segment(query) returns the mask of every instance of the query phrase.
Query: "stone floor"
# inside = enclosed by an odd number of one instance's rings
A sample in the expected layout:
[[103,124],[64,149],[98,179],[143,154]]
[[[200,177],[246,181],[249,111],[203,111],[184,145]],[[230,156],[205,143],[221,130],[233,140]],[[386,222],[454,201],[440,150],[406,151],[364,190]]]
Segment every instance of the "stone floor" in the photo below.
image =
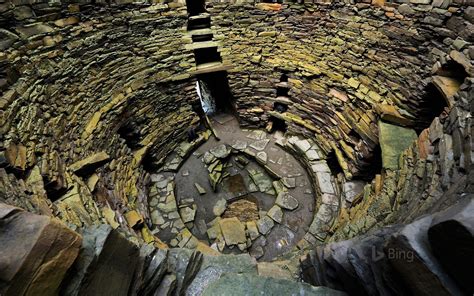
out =
[[[231,229],[234,233],[224,233],[226,244],[217,247],[225,253],[233,253],[248,252],[263,261],[269,260],[293,248],[308,230],[314,216],[315,196],[306,171],[295,158],[276,144],[277,134],[270,135],[262,131],[241,129],[236,119],[232,115],[220,114],[211,119],[212,125],[221,140],[211,137],[199,147],[183,162],[174,179],[177,204],[192,204],[185,210],[181,209],[181,214],[186,226],[198,240],[208,241],[211,246],[214,240],[208,240],[209,236],[208,230],[214,226],[216,217],[229,218],[229,212],[239,211],[239,207],[248,207],[249,217],[254,203],[258,206],[260,218],[255,223],[242,221],[232,224],[231,218],[221,220],[220,229]],[[274,189],[279,185],[291,196],[296,199],[297,209],[285,208],[286,204],[280,201],[286,199],[286,193],[278,197],[279,201],[276,206],[278,192]],[[247,242],[238,243],[240,223],[247,226]],[[215,193],[211,185],[210,176],[217,172],[220,177]],[[235,200],[246,201],[239,204],[229,211],[229,204]],[[214,159],[216,155],[227,159],[220,162],[205,164]],[[253,228],[258,232],[248,237]],[[273,186],[266,188],[269,182],[273,182]]]

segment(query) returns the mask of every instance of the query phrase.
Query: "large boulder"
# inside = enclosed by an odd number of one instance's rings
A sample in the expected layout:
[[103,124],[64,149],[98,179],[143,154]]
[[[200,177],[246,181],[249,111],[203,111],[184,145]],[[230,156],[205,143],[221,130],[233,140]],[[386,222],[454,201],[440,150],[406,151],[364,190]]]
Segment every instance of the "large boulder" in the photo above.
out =
[[13,295],[56,295],[60,285],[66,273],[78,255],[81,243],[81,236],[68,228],[58,220],[47,216],[42,216],[26,212],[21,209],[4,204],[0,204],[0,295],[6,296]]

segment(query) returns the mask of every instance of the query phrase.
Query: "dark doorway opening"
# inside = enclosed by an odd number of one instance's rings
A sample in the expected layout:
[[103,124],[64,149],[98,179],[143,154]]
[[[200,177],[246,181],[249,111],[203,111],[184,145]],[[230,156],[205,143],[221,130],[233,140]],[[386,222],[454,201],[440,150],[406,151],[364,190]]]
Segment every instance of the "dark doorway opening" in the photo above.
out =
[[286,87],[278,86],[277,89],[277,97],[283,96],[286,97],[288,96],[289,89]]
[[280,113],[286,112],[288,110],[288,106],[285,104],[277,102],[275,102],[273,106],[274,110]]
[[434,118],[440,116],[448,105],[446,100],[442,94],[435,86],[432,82],[425,88],[425,92],[420,103],[418,111],[419,124],[413,128],[419,133],[423,130],[429,126]]
[[287,131],[287,123],[282,119],[274,117],[271,117],[270,120],[272,123],[272,127],[271,132],[280,131],[284,133]]
[[439,69],[437,70],[436,75],[438,75],[455,79],[460,82],[461,85],[468,76],[468,75],[464,67],[460,64],[456,62],[451,60],[452,61],[449,61]]
[[186,0],[186,4],[188,13],[191,17],[192,16],[196,15],[206,12],[205,5],[205,0]]
[[343,170],[338,161],[337,158],[336,154],[334,150],[333,150],[329,152],[327,156],[326,161],[328,165],[332,175],[336,176],[340,173],[343,173]]
[[436,75],[432,77],[432,81],[426,87],[420,101],[417,112],[418,124],[413,128],[419,133],[430,125],[435,117],[442,117],[448,113],[444,114],[442,113],[453,105],[453,95],[457,91],[468,75],[463,66],[455,61],[449,61],[436,71]]
[[58,200],[67,193],[68,189],[64,185],[57,181],[52,181],[47,177],[43,177],[43,181],[46,194],[47,198],[52,202],[54,202]]
[[211,73],[201,74],[197,77],[200,83],[204,83],[215,103],[217,113],[218,112],[229,112],[233,113],[235,109],[234,106],[234,101],[229,85],[227,74],[227,72],[223,71],[219,71]]
[[139,132],[139,128],[136,126],[131,122],[127,122],[121,125],[117,131],[117,134],[118,132],[120,138],[124,139],[127,146],[128,147],[133,150],[141,147],[142,146],[138,143],[141,141],[141,136]]
[[376,175],[381,173],[382,169],[382,155],[380,145],[376,145],[366,158],[362,162],[362,168],[357,176],[357,180],[358,179],[366,181],[370,181],[374,179]]
[[215,62],[220,62],[223,60],[222,59],[219,52],[217,51],[217,47],[209,47],[207,48],[195,49],[194,52],[195,59],[196,65],[198,65]]

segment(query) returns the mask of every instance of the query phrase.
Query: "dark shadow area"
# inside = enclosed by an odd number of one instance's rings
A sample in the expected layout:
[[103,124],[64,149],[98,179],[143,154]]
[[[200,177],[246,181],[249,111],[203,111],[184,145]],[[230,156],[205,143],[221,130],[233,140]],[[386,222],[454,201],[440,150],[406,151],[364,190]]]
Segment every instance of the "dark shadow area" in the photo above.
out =
[[211,41],[213,37],[213,34],[204,34],[200,35],[192,35],[192,41],[194,42],[198,42]]
[[193,30],[210,28],[211,26],[211,20],[209,15],[197,15],[189,18],[188,21],[187,30],[189,31]]
[[288,95],[289,89],[286,87],[278,86],[277,89],[277,97],[282,96],[283,96],[287,97]]
[[275,102],[273,106],[273,109],[278,112],[282,113],[287,111],[288,110],[288,106],[285,104],[277,102]]
[[353,180],[361,180],[369,182],[374,179],[376,175],[381,173],[382,169],[382,158],[381,149],[378,144],[369,155],[365,159],[360,162],[362,169],[360,169],[358,174],[354,176]]
[[339,173],[343,173],[343,170],[339,163],[337,159],[336,153],[335,153],[333,149],[332,151],[328,153],[326,160],[327,163],[331,172],[331,174],[335,176],[339,174]]
[[418,134],[423,130],[429,126],[434,118],[440,116],[444,110],[448,107],[447,101],[439,90],[435,86],[432,82],[425,88],[425,92],[421,100],[418,111],[418,115],[420,124],[418,126],[414,126],[414,128]]
[[196,15],[206,12],[205,5],[205,0],[186,0],[186,4],[188,13],[191,17],[192,16]]
[[48,199],[52,202],[54,202],[58,200],[67,193],[68,189],[67,188],[62,186],[56,181],[50,181],[48,177],[43,177],[44,186],[46,193]]
[[452,61],[449,61],[439,69],[436,73],[436,75],[453,78],[462,84],[463,80],[468,77],[468,75],[463,66],[460,64],[451,60]]
[[208,47],[210,48],[195,49],[194,52],[195,59],[196,65],[198,65],[215,62],[220,62],[223,60],[222,59],[218,51],[217,52],[217,47]]
[[131,122],[127,122],[118,128],[117,133],[119,134],[120,138],[124,139],[127,146],[128,147],[133,150],[141,147],[142,146],[138,143],[140,142],[141,138],[138,127],[135,127],[133,123]]
[[215,101],[217,112],[228,112],[233,113],[235,109],[233,97],[230,90],[227,74],[227,72],[223,71],[209,73],[197,75],[198,80],[202,81],[207,87],[209,91],[211,96]]
[[284,134],[287,130],[287,125],[285,121],[281,119],[275,117],[271,117],[270,121],[272,122],[272,132],[279,131],[283,132]]
[[[418,123],[414,128],[418,134],[430,125],[433,119],[436,117],[442,116],[443,112],[449,107],[449,99],[444,92],[452,92],[455,87],[453,86],[460,86],[468,76],[468,75],[463,66],[453,61],[449,61],[436,71],[436,76],[433,77],[433,82],[429,83],[426,87],[423,94],[417,111]],[[436,85],[437,82],[441,81],[446,80],[447,82],[442,82]],[[443,86],[444,83],[447,83],[447,86]]]

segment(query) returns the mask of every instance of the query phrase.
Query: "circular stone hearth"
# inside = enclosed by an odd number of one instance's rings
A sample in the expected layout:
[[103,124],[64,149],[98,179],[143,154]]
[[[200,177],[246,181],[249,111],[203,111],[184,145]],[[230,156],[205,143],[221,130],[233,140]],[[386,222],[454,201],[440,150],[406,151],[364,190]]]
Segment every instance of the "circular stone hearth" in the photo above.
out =
[[271,135],[259,130],[245,130],[240,128],[235,118],[229,115],[221,115],[214,118],[213,127],[221,140],[211,137],[199,147],[185,160],[175,176],[175,192],[178,205],[182,209],[180,213],[185,225],[196,238],[222,253],[240,253],[247,252],[260,260],[270,260],[292,249],[306,233],[314,215],[313,211],[315,200],[310,180],[305,170],[295,158],[276,144],[278,134]]

